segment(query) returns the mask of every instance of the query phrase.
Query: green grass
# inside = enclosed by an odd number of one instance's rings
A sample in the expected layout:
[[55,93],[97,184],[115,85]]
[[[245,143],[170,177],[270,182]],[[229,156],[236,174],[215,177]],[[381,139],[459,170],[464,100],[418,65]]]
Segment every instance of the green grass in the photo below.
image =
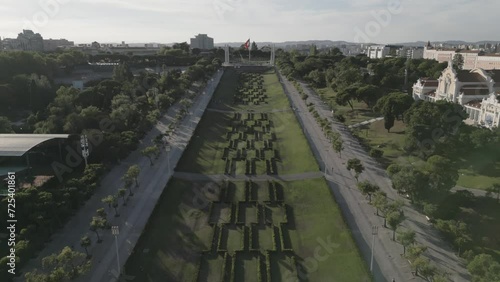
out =
[[343,220],[341,213],[330,191],[327,187],[325,180],[321,179],[307,180],[288,183],[284,187],[285,200],[292,210],[296,230],[289,231],[293,248],[297,255],[302,259],[314,257],[314,249],[319,246],[318,239],[326,241],[329,239],[338,246],[325,261],[320,262],[317,271],[308,274],[309,281],[370,281],[368,269],[364,263],[352,238],[350,231]]
[[366,121],[375,118],[379,117],[382,115],[373,112],[365,103],[356,101],[352,101],[353,109],[348,105],[343,106],[339,105],[335,101],[336,93],[329,87],[324,88],[316,89],[315,90],[322,99],[332,106],[334,110],[336,115],[341,113],[346,119],[345,125],[351,125]]
[[[403,147],[405,139],[405,125],[401,121],[397,121],[389,134],[384,127],[384,121],[378,121],[361,128],[354,129],[355,134],[364,140],[372,148],[376,148],[383,151],[384,155],[381,161],[385,166],[395,163],[402,164],[412,164],[417,166],[424,161],[414,156],[409,156],[404,152]],[[462,160],[462,167],[459,171],[459,178],[457,182],[457,186],[469,188],[482,189],[486,189],[490,187],[495,183],[500,183],[500,161],[497,156],[493,151],[489,151],[489,153],[479,154],[476,152],[469,154],[465,153]],[[475,171],[473,167],[477,168]]]
[[208,209],[201,211],[193,207],[194,189],[193,183],[174,179],[168,183],[168,187],[162,195],[143,233],[125,267],[127,274],[136,276],[137,281],[193,281],[202,250],[210,249],[212,236],[213,228],[206,224],[208,216]]

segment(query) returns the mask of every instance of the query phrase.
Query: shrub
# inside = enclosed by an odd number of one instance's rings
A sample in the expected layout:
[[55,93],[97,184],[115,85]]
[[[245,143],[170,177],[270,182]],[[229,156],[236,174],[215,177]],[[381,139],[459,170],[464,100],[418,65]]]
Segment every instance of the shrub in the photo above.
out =
[[371,149],[369,154],[370,154],[371,157],[376,158],[381,158],[383,155],[383,151],[378,149]]
[[334,116],[335,119],[340,122],[343,123],[347,120],[345,118],[342,114],[338,114]]

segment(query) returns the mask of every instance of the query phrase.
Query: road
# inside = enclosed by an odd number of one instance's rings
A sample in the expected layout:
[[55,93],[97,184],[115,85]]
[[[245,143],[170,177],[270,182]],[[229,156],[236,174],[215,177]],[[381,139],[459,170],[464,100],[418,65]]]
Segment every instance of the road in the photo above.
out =
[[[168,181],[173,174],[174,169],[189,141],[210,100],[223,72],[219,71],[208,84],[202,94],[197,97],[190,110],[190,114],[183,120],[170,140],[170,152],[163,148],[161,154],[155,161],[154,166],[150,165],[149,159],[143,156],[140,152],[143,148],[152,145],[153,138],[167,130],[180,108],[178,104],[170,108],[167,112],[141,142],[138,149],[130,154],[121,164],[113,168],[104,178],[95,193],[60,232],[52,236],[51,241],[37,257],[29,262],[23,270],[27,271],[39,267],[42,258],[52,253],[60,251],[64,246],[71,246],[80,251],[84,251],[79,245],[80,238],[87,233],[92,239],[93,243],[89,250],[92,255],[92,268],[86,276],[82,277],[78,281],[106,282],[111,281],[117,281],[119,264],[126,281],[130,279],[123,270],[123,266],[133,250],[156,204]],[[117,193],[115,192],[124,185],[121,178],[129,166],[135,164],[140,165],[139,187],[136,187],[132,196],[126,206],[122,206],[120,200],[119,217],[114,217],[114,211],[107,208],[101,201],[104,196]],[[118,261],[115,246],[115,241],[110,230],[99,231],[103,243],[96,243],[96,235],[89,231],[89,224],[97,209],[105,206],[110,224],[119,226],[119,234],[116,241],[119,251]]]
[[[290,82],[280,75],[280,79],[289,98],[310,145],[323,170],[327,172],[326,179],[335,196],[336,200],[339,205],[365,260],[370,264],[372,237],[372,226],[378,226],[378,232],[375,236],[373,273],[375,281],[425,281],[421,278],[413,276],[410,265],[402,256],[403,247],[392,240],[392,231],[383,227],[383,219],[375,214],[375,209],[369,204],[367,199],[356,189],[356,181],[352,173],[346,169],[345,163],[351,158],[359,158],[365,166],[365,171],[360,177],[360,181],[366,180],[380,186],[390,199],[403,199],[392,189],[392,185],[383,168],[373,159],[368,154],[350,133],[345,126],[333,121],[331,112],[315,93],[304,84],[301,85],[309,96],[307,102],[314,103],[319,114],[324,118],[328,118],[331,122],[333,130],[339,132],[343,138],[345,148],[340,156],[334,152],[314,118],[309,112],[298,92]],[[403,210],[407,218],[402,226],[416,231],[416,241],[428,247],[426,254],[441,270],[449,274],[450,279],[457,282],[470,281],[470,277],[466,270],[463,261],[455,255],[451,247],[441,239],[439,233],[429,224],[424,216],[413,209],[406,200]]]

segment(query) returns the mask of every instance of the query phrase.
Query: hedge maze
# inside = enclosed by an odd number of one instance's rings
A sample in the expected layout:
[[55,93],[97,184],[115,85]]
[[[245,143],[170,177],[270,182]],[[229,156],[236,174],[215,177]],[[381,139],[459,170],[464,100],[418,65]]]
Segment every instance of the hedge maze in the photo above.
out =
[[240,174],[253,175],[258,175],[265,174],[274,175],[278,174],[277,163],[281,161],[280,153],[275,144],[277,141],[276,135],[273,129],[273,122],[266,113],[248,113],[244,114],[238,113],[234,113],[226,136],[227,145],[223,150],[222,160],[225,161],[225,174],[232,175]]
[[292,273],[298,280],[297,271],[296,255],[293,250],[288,230],[294,228],[292,208],[285,202],[282,184],[272,181],[260,184],[250,181],[236,183],[227,181],[220,184],[219,199],[210,203],[209,210],[208,224],[213,228],[212,242],[209,249],[203,251],[200,258],[196,281],[250,281],[263,282],[280,281],[279,277],[283,264],[289,264],[286,271]]
[[239,73],[239,83],[236,94],[233,99],[234,99],[234,104],[251,105],[268,104],[266,92],[264,85],[264,79],[262,74],[256,73]]
[[[248,175],[261,175],[263,174],[274,175],[278,174],[277,162],[281,161],[279,150],[275,146],[277,140],[272,121],[267,113],[257,113],[251,112],[243,113],[235,112],[231,118],[226,137],[227,144],[223,153],[222,160],[225,161],[225,168],[224,173],[227,175],[243,174]],[[236,95],[234,97],[234,103],[259,105],[261,103],[267,103],[267,96],[263,87],[263,78],[261,74],[255,73],[239,73],[240,80]]]

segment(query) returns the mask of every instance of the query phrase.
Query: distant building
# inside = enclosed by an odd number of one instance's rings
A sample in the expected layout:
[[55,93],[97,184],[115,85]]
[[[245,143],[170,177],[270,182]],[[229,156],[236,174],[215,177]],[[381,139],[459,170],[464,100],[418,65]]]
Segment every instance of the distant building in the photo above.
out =
[[433,102],[443,100],[462,105],[469,116],[467,123],[483,126],[489,128],[500,127],[500,70],[495,70],[487,71],[483,69],[464,70],[454,71],[451,61],[448,66],[437,81],[426,78],[421,78],[413,85],[413,98],[416,100],[423,100]]
[[455,55],[459,54],[463,57],[464,61],[463,69],[468,70],[479,68],[483,69],[488,70],[500,69],[500,54],[487,54],[480,50],[464,50],[453,48],[437,48],[432,46],[429,42],[424,49],[424,59],[428,59],[435,60],[441,63],[450,61],[454,59]]
[[411,59],[422,59],[424,55],[424,48],[422,47],[402,47],[401,49],[397,50],[397,55],[400,57]]
[[33,31],[29,30],[23,30],[23,32],[18,34],[17,41],[18,45],[16,49],[18,49],[26,51],[43,51],[44,49],[44,44],[42,36],[38,33],[35,34]]
[[366,53],[367,56],[372,59],[377,59],[384,58],[389,54],[390,50],[390,49],[388,46],[384,45],[374,45],[368,47]]
[[74,42],[66,40],[67,39],[44,39],[43,42],[43,50],[46,51],[54,51],[58,49],[59,48],[70,47],[74,46]]
[[190,39],[190,47],[191,49],[195,49],[197,48],[203,50],[209,50],[214,48],[214,39],[207,36],[207,34],[199,34],[194,37]]

